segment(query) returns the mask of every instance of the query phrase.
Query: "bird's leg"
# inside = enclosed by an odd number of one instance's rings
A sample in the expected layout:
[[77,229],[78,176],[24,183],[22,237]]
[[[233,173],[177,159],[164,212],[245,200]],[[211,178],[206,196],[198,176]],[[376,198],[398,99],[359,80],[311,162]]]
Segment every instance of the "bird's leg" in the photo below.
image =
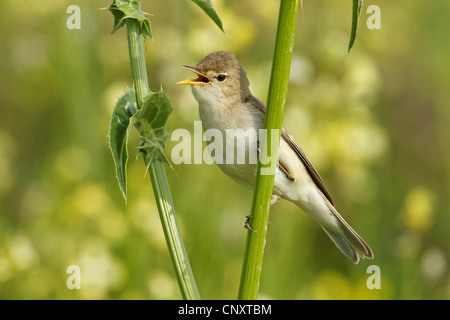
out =
[[[244,227],[245,228],[253,232],[257,232],[256,231],[252,229],[249,223],[252,216],[247,214],[245,222]],[[273,194],[271,200],[271,205],[272,205],[277,202],[280,198],[279,196]],[[258,154],[261,151],[259,147],[257,147]],[[271,222],[269,221],[268,223],[270,224]]]

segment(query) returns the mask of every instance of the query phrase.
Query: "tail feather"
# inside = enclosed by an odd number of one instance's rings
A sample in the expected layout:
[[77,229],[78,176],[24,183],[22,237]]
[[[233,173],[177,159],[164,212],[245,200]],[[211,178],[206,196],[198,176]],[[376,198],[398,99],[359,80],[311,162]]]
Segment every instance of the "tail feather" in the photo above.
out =
[[372,259],[374,256],[370,247],[352,228],[337,211],[324,195],[320,192],[315,192],[310,194],[309,201],[310,206],[303,206],[303,202],[298,202],[297,205],[305,210],[319,224],[342,253],[350,259],[356,264],[359,262],[360,258],[365,258]]
[[345,256],[352,260],[355,264],[359,262],[359,256],[352,247],[343,236],[339,236],[333,233],[325,228],[322,229],[327,233],[327,234],[330,238]]
[[364,259],[364,258],[373,259],[373,253],[369,246],[360,238],[358,234],[354,233],[348,233],[344,236],[339,235],[335,234],[331,231],[323,227],[323,229],[343,254],[353,261],[356,265],[359,261],[360,257]]
[[325,231],[336,245],[342,252],[356,264],[359,262],[359,258],[373,259],[374,255],[369,245],[361,238],[328,201],[326,201],[328,207],[333,214],[337,219],[339,223],[342,235],[338,235],[329,230],[322,226]]

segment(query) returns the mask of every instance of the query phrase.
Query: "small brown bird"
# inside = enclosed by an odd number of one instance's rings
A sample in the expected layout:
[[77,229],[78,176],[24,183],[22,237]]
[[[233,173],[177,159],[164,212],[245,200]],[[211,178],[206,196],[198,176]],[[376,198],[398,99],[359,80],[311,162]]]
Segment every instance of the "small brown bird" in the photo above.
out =
[[[249,130],[257,131],[263,128],[266,107],[264,103],[252,95],[249,89],[249,82],[245,71],[233,53],[225,51],[217,51],[208,55],[195,67],[184,66],[199,75],[196,79],[182,81],[177,84],[191,85],[193,94],[199,105],[199,112],[204,130],[213,129],[217,130],[226,136],[228,130],[235,129],[236,135],[243,134]],[[323,229],[343,254],[357,264],[360,258],[373,258],[373,252],[367,244],[342,217],[335,208],[333,200],[320,176],[293,137],[283,127],[280,141],[277,168],[276,166],[273,194],[274,201],[280,197],[292,202],[312,217]],[[214,159],[219,168],[230,177],[248,188],[253,189],[256,178],[257,163],[239,163],[227,161],[227,154],[223,153]],[[223,150],[233,150],[239,153],[249,155],[258,147],[258,143],[234,143],[238,141],[244,141],[247,136],[242,139],[223,139]],[[232,146],[226,145],[232,143]]]

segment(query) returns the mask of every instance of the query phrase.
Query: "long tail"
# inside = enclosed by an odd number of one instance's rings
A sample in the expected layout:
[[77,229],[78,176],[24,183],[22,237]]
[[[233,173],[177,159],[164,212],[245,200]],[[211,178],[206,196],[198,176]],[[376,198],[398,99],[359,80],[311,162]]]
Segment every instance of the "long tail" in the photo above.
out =
[[321,194],[320,195],[324,202],[322,202],[320,207],[316,207],[311,210],[305,210],[308,214],[314,218],[344,255],[351,259],[356,264],[358,263],[360,258],[365,258],[372,259],[374,256],[372,251],[368,244],[359,236],[337,211],[331,203]]

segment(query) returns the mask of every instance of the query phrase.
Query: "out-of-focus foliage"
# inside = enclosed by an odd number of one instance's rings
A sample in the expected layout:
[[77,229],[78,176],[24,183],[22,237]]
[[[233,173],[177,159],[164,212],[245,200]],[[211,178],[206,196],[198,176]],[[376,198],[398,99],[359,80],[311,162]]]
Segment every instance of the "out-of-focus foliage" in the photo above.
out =
[[[351,1],[304,1],[304,12],[299,20],[284,124],[296,138],[323,177],[336,202],[337,208],[372,247],[376,258],[354,265],[345,258],[311,219],[294,206],[281,200],[272,209],[260,290],[261,298],[286,299],[450,299],[449,185],[450,181],[450,55],[448,1],[366,1],[361,13],[358,39],[349,55],[347,49],[351,19]],[[0,2],[0,69],[0,299],[77,299],[169,299],[180,298],[146,170],[141,161],[134,161],[137,150],[129,149],[127,207],[115,180],[114,165],[108,147],[108,128],[115,101],[132,85],[125,31],[121,29],[108,39],[114,21],[109,13],[95,9],[109,6],[110,1],[62,1],[52,0],[23,2],[4,0]],[[154,14],[150,18],[155,45],[147,43],[147,63],[151,90],[157,91],[162,85],[174,108],[167,124],[169,135],[166,155],[177,142],[170,140],[170,133],[179,127],[193,131],[193,121],[198,120],[197,105],[188,88],[174,85],[190,75],[180,65],[195,65],[209,52],[222,49],[235,51],[249,76],[252,92],[265,101],[277,22],[278,1],[246,0],[213,1],[227,32],[223,33],[189,1],[144,1],[143,10]],[[232,181],[211,164],[173,166],[177,174],[168,171],[173,198],[190,260],[201,296],[207,299],[236,298],[246,235],[243,225],[251,206],[251,193]],[[73,3],[81,7],[81,30],[66,29],[67,7]],[[381,6],[381,29],[368,30],[366,6],[373,4]],[[69,290],[66,285],[68,265],[81,267],[81,290]],[[381,289],[367,289],[367,266],[374,264],[381,268]],[[138,145],[138,135],[132,132],[130,145]]]

